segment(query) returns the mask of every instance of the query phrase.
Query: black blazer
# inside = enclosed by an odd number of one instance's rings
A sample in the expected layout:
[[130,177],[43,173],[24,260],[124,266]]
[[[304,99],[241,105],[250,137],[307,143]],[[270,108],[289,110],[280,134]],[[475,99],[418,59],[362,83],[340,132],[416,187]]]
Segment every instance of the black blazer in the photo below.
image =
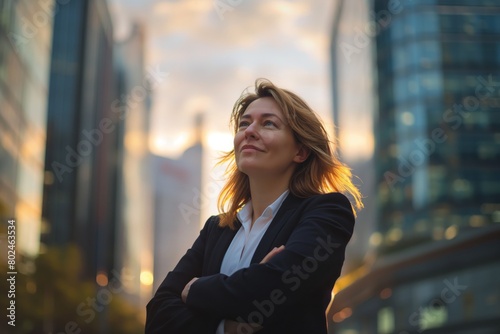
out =
[[[147,306],[146,333],[214,334],[221,319],[233,319],[243,323],[258,323],[264,327],[259,333],[293,333],[322,334],[327,333],[325,311],[330,301],[332,288],[341,271],[344,259],[345,248],[353,232],[354,217],[351,205],[347,198],[338,192],[304,198],[288,195],[257,247],[249,267],[241,269],[230,276],[218,273],[226,251],[237,231],[217,226],[220,219],[216,216],[209,218],[193,245],[181,259],[175,268],[169,273]],[[285,244],[285,250],[277,254],[267,264],[258,264],[272,248]],[[180,295],[184,287],[194,277],[201,277],[191,286],[186,303],[182,302]],[[248,333],[247,328],[242,325],[240,333]]]

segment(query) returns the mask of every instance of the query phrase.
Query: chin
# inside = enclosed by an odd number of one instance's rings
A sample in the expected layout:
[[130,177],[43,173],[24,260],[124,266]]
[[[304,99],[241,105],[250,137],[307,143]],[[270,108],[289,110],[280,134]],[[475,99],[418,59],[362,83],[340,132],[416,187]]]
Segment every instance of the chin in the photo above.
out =
[[238,167],[239,171],[240,171],[248,176],[253,175],[256,173],[260,173],[262,172],[262,168],[253,164],[240,164]]

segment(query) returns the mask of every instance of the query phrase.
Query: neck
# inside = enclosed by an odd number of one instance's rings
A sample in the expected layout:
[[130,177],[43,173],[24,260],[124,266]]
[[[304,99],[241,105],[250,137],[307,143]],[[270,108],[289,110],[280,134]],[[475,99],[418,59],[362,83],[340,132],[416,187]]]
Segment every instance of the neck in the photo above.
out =
[[252,207],[253,211],[252,222],[262,215],[263,211],[279,197],[284,191],[288,189],[289,181],[289,177],[284,177],[276,179],[264,178],[260,179],[250,178],[250,190],[252,202]]

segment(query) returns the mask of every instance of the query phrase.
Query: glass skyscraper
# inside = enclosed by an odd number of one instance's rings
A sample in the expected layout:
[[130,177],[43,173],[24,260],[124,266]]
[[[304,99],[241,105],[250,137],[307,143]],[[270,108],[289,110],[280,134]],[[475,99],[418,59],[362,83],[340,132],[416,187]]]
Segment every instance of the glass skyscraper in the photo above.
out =
[[[335,51],[354,60],[365,47],[373,50],[375,109],[374,117],[375,157],[375,188],[376,200],[377,228],[369,240],[376,248],[376,258],[364,264],[356,277],[345,278],[343,288],[336,296],[329,313],[330,324],[336,333],[496,333],[500,331],[500,287],[494,278],[500,275],[500,2],[491,0],[467,1],[463,0],[369,1],[369,21],[352,28],[352,38],[337,45]],[[341,25],[345,11],[337,16],[336,25]]]
[[119,152],[120,159],[118,163],[119,173],[119,189],[117,194],[118,204],[118,223],[116,227],[116,246],[115,269],[122,274],[122,280],[130,301],[142,309],[150,299],[153,292],[154,240],[154,215],[153,211],[154,201],[152,187],[154,183],[151,173],[148,143],[152,94],[154,89],[161,84],[163,78],[154,78],[151,74],[151,69],[146,70],[145,61],[145,51],[146,35],[144,26],[135,22],[126,37],[115,43],[114,54],[114,64],[116,76],[117,94],[121,98],[120,103],[112,104],[112,110],[119,115],[119,121],[116,126],[122,137],[123,145]]
[[120,139],[117,135],[116,123],[119,115],[113,112],[111,107],[117,92],[114,86],[113,57],[113,32],[110,14],[106,2],[90,0],[76,0],[61,4],[54,16],[54,29],[50,73],[50,86],[48,100],[47,135],[45,163],[45,182],[43,200],[43,226],[41,239],[42,245],[61,247],[70,244],[76,244],[84,257],[84,277],[94,279],[99,274],[107,276],[114,266],[114,234],[116,221],[118,148]]
[[[500,178],[498,174],[500,163],[500,45],[500,4],[495,1],[427,1],[402,1],[400,12],[387,19],[387,28],[376,37],[376,48],[378,76],[377,91],[379,100],[378,120],[375,126],[377,163],[380,232],[383,236],[382,250],[389,252],[423,242],[445,239],[468,230],[500,222]],[[387,11],[386,1],[375,1],[374,13]]]
[[52,41],[52,18],[54,1],[46,1],[42,4],[26,0],[19,1],[1,0],[0,5],[0,220],[0,227],[6,226],[8,219],[16,218],[17,228],[17,250],[18,254],[34,257],[38,255],[40,234],[42,222],[42,200],[44,173],[47,106],[47,94],[49,82],[50,56]]

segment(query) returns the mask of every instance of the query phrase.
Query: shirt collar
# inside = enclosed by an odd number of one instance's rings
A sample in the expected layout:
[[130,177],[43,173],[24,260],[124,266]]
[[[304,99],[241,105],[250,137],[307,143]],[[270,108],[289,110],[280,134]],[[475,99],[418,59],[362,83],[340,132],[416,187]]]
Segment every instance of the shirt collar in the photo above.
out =
[[[275,216],[289,192],[289,190],[285,190],[277,199],[266,208],[262,214],[262,217],[270,217],[270,220],[274,219]],[[237,216],[241,223],[243,224],[251,220],[252,216],[252,209],[251,200],[249,200],[242,208],[237,214]]]

